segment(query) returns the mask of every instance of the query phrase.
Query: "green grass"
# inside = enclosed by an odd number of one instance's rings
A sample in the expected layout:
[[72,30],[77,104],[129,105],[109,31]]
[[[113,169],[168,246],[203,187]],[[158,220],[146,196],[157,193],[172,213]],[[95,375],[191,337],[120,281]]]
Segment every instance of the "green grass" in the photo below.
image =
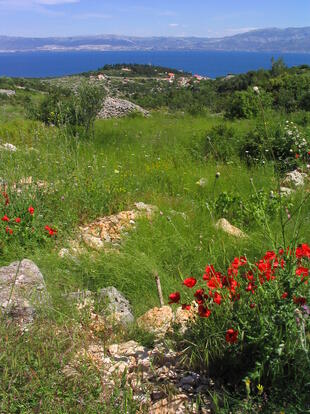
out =
[[[221,117],[177,115],[154,113],[150,119],[132,118],[96,122],[95,140],[85,140],[70,138],[62,131],[25,120],[4,121],[0,126],[0,136],[3,142],[9,142],[19,147],[16,153],[0,152],[0,177],[8,181],[9,185],[31,175],[34,180],[43,180],[51,184],[49,192],[27,190],[19,195],[11,193],[11,214],[15,215],[33,205],[41,222],[58,228],[58,239],[44,244],[34,242],[24,245],[12,242],[4,244],[0,258],[1,265],[26,257],[37,263],[45,277],[48,289],[54,300],[52,316],[61,327],[72,311],[61,299],[62,292],[83,289],[97,290],[112,285],[121,290],[130,301],[137,317],[151,307],[159,305],[153,272],[158,272],[161,279],[165,300],[170,292],[177,289],[182,279],[189,276],[201,276],[207,263],[214,263],[218,269],[224,269],[234,256],[246,254],[251,261],[274,246],[268,235],[264,222],[242,221],[242,230],[248,234],[248,239],[238,240],[216,230],[214,224],[221,215],[211,206],[223,191],[238,196],[246,203],[254,193],[253,185],[267,194],[278,187],[272,164],[248,168],[237,160],[224,164],[205,158],[204,148],[207,131],[215,125],[225,122]],[[64,364],[59,357],[75,340],[67,330],[62,342],[38,332],[30,339],[26,336],[18,338],[17,345],[10,339],[0,345],[8,351],[1,367],[6,376],[0,392],[1,410],[10,408],[9,398],[17,401],[14,413],[42,412],[46,413],[101,412],[96,404],[98,393],[90,381],[81,385],[86,399],[81,406],[76,403],[79,393],[76,383],[69,386],[69,396],[63,389],[63,377],[56,373]],[[150,221],[141,218],[135,230],[126,235],[118,253],[86,253],[77,260],[58,258],[58,252],[76,233],[79,224],[89,222],[95,218],[131,208],[137,200],[156,205],[163,214],[158,214]],[[310,241],[309,206],[308,200],[303,207],[299,241]],[[282,245],[279,216],[275,215],[269,221],[271,234],[277,248]],[[231,124],[242,134],[256,121],[237,121]],[[202,189],[195,183],[203,176],[208,182]],[[287,232],[287,240],[293,235],[294,216]],[[29,370],[27,383],[21,380],[23,369]],[[300,194],[289,201],[296,207],[300,201]],[[39,364],[36,376],[31,370],[32,364]],[[11,376],[19,379],[10,387]],[[220,172],[220,178],[216,181],[215,172]],[[0,231],[4,232],[4,224],[0,224]],[[58,410],[53,411],[53,400]],[[45,396],[42,404],[40,395]],[[28,397],[33,392],[32,401]],[[29,352],[23,355],[28,346]],[[24,400],[25,406],[19,406]]]

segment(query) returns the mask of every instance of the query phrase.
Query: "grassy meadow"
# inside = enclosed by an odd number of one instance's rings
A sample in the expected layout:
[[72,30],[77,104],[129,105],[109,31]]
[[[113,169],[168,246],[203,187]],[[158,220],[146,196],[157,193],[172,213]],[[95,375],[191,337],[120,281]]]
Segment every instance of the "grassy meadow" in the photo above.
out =
[[[71,381],[65,378],[62,369],[80,346],[90,340],[87,329],[88,323],[64,297],[64,293],[87,289],[95,292],[104,287],[115,286],[129,299],[136,318],[159,303],[154,274],[159,273],[166,304],[170,293],[176,291],[186,277],[201,277],[207,264],[212,264],[223,273],[235,257],[245,256],[252,264],[267,251],[310,242],[309,185],[288,197],[278,197],[279,183],[284,175],[272,160],[247,163],[232,150],[223,147],[229,156],[224,160],[208,150],[207,137],[218,125],[233,129],[236,139],[232,146],[239,146],[249,130],[263,121],[259,118],[227,120],[220,114],[205,113],[193,115],[162,110],[153,111],[150,117],[131,116],[123,119],[96,120],[94,138],[70,136],[65,129],[25,119],[25,107],[5,104],[0,107],[0,143],[10,143],[18,147],[16,152],[0,151],[0,180],[6,183],[10,204],[0,206],[0,214],[15,217],[24,215],[30,205],[34,208],[33,233],[16,237],[5,233],[6,222],[0,223],[0,266],[25,258],[33,260],[43,273],[52,302],[40,315],[32,327],[24,334],[2,321],[0,333],[0,368],[2,379],[0,386],[0,413],[15,413],[139,413],[130,391],[121,383],[103,403],[100,397],[102,390],[99,373],[94,369],[82,365],[80,378]],[[119,248],[100,252],[89,250],[77,257],[59,257],[59,252],[76,237],[79,226],[98,218],[131,209],[139,201],[157,206],[160,211],[150,220],[138,219],[135,229],[125,234]],[[243,398],[230,395],[214,396],[214,413],[281,413],[307,413],[303,395],[282,396],[280,388],[270,390],[270,399],[264,411],[245,403]],[[147,342],[148,338],[134,328],[128,332],[107,332],[101,339],[105,344],[122,337]],[[243,239],[231,237],[214,226],[223,216],[249,236]],[[271,111],[266,114],[266,128],[289,121],[298,122],[299,113],[286,114]],[[26,177],[48,184],[41,188],[31,184],[18,192],[9,190]],[[48,238],[35,233],[47,225],[57,229],[57,238]],[[305,136],[309,136],[310,124],[299,126]],[[32,99],[41,99],[35,92]],[[299,167],[307,170],[306,162]],[[216,148],[222,145],[220,136]],[[198,184],[203,177],[203,185]]]

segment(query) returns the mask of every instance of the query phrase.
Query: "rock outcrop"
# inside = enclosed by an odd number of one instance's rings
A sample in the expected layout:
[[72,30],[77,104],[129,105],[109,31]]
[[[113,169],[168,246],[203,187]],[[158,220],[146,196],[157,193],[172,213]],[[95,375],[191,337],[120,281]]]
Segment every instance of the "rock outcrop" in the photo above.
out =
[[111,97],[107,97],[104,102],[103,108],[101,110],[98,115],[98,118],[102,119],[117,118],[128,116],[129,114],[137,112],[145,116],[149,116],[149,112],[145,110],[141,107],[127,100],[116,98]]
[[36,308],[45,304],[48,302],[48,296],[43,276],[36,264],[29,260],[25,259],[20,262],[15,262],[7,266],[0,268],[0,307],[1,313],[15,322],[23,329],[34,320],[36,313]]
[[[62,370],[67,377],[74,377],[78,375],[78,366],[83,360],[94,365],[101,372],[101,380],[107,390],[112,390],[119,381],[125,379],[127,384],[132,390],[134,399],[140,403],[147,412],[155,414],[196,413],[210,413],[210,402],[207,397],[207,391],[213,388],[213,382],[203,375],[188,371],[182,367],[182,355],[171,350],[161,343],[150,350],[134,341],[129,341],[122,343],[109,345],[106,353],[102,345],[93,343],[79,352],[71,363]],[[200,411],[197,405],[198,395],[201,402]]]
[[79,231],[78,240],[71,240],[69,249],[63,248],[59,253],[60,257],[73,257],[82,253],[83,251],[79,242],[82,242],[90,248],[99,251],[109,246],[118,246],[122,239],[124,233],[129,231],[135,228],[136,220],[145,216],[149,221],[158,209],[156,206],[149,205],[142,202],[136,202],[133,210],[123,211],[119,213],[112,215],[99,218],[92,222],[79,227]]

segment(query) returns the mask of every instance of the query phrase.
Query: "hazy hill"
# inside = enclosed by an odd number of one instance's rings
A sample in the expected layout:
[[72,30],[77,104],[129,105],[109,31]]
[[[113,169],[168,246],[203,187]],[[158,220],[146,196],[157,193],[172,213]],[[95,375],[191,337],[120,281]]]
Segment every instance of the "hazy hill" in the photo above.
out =
[[32,38],[0,36],[0,51],[4,52],[25,51],[56,50],[54,51],[69,50],[136,51],[142,51],[153,50],[157,51],[188,50],[209,50],[238,51],[305,52],[310,53],[310,27],[304,28],[295,28],[279,29],[275,28],[256,30],[245,33],[223,38],[174,37],[140,37],[107,35],[91,36]]

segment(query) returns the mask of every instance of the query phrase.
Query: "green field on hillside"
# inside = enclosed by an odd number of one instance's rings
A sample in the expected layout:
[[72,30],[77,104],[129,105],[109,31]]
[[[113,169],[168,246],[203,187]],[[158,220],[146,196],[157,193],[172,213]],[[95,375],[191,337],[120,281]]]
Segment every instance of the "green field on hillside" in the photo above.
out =
[[[100,399],[102,388],[99,374],[94,367],[82,366],[79,377],[72,381],[65,378],[62,370],[81,345],[89,341],[89,316],[80,314],[63,294],[84,290],[96,291],[113,285],[122,292],[132,305],[134,316],[138,317],[159,304],[154,275],[159,274],[166,305],[171,292],[184,289],[181,282],[188,277],[202,278],[206,265],[212,264],[223,275],[235,257],[246,257],[248,262],[254,264],[268,251],[297,247],[310,241],[310,199],[309,195],[310,127],[308,113],[299,108],[287,112],[264,106],[264,102],[259,101],[257,115],[248,117],[229,117],[209,108],[194,114],[165,107],[154,109],[147,119],[136,114],[122,119],[95,120],[94,136],[70,133],[66,125],[50,125],[27,118],[29,104],[38,105],[48,93],[40,86],[40,90],[18,91],[14,101],[7,99],[0,103],[0,146],[9,143],[16,147],[16,151],[0,149],[1,217],[9,217],[0,222],[0,265],[4,266],[25,258],[33,260],[43,273],[52,302],[39,312],[39,317],[26,333],[22,334],[11,324],[2,319],[0,336],[1,358],[0,411],[4,413],[134,413],[139,411],[129,389],[121,392],[123,379],[104,402]],[[286,350],[288,364],[296,364],[296,373],[292,374],[279,353],[276,361],[272,341],[269,347],[271,366],[267,357],[256,370],[252,367],[234,386],[226,384],[212,395],[214,413],[281,413],[307,413],[309,409],[307,373],[301,378],[302,364],[309,373],[309,320],[304,319],[304,342],[299,346],[299,331],[292,313],[284,317],[291,325],[281,325],[283,313],[279,313],[279,330],[284,337],[277,342]],[[151,218],[139,217],[130,230],[126,230],[118,244],[98,251],[83,243],[81,254],[60,256],[59,252],[78,239],[81,227],[97,219],[133,209],[137,201],[158,207]],[[264,292],[261,284],[258,293],[256,317],[249,316],[249,322],[263,320],[255,333],[268,336],[263,326],[269,323],[268,308],[275,309],[271,298],[284,293]],[[198,328],[188,340],[195,342],[188,357],[194,370],[209,341],[217,337],[215,322],[210,322],[210,327],[201,328],[201,344],[198,339]],[[127,331],[116,329],[98,338],[105,344],[118,340],[137,339],[143,343],[152,343],[152,338],[134,326]],[[305,174],[305,183],[286,196],[279,190],[287,173],[293,169]],[[222,217],[246,234],[243,238],[231,236],[215,226]],[[220,340],[211,344],[210,359],[216,361],[222,351]],[[283,384],[292,384],[292,394],[281,395]],[[248,374],[254,386],[251,392],[243,384]],[[256,391],[262,380],[265,388],[264,400]],[[298,393],[297,378],[298,374],[305,388]],[[228,307],[221,319],[230,323]],[[308,301],[309,289],[306,285],[301,287]],[[45,226],[54,229],[55,234],[47,234]],[[259,355],[258,348],[249,348],[254,355]],[[242,358],[246,345],[235,358]],[[279,305],[280,312],[291,312]],[[185,345],[179,337],[177,347]],[[244,335],[250,337],[246,326]]]

